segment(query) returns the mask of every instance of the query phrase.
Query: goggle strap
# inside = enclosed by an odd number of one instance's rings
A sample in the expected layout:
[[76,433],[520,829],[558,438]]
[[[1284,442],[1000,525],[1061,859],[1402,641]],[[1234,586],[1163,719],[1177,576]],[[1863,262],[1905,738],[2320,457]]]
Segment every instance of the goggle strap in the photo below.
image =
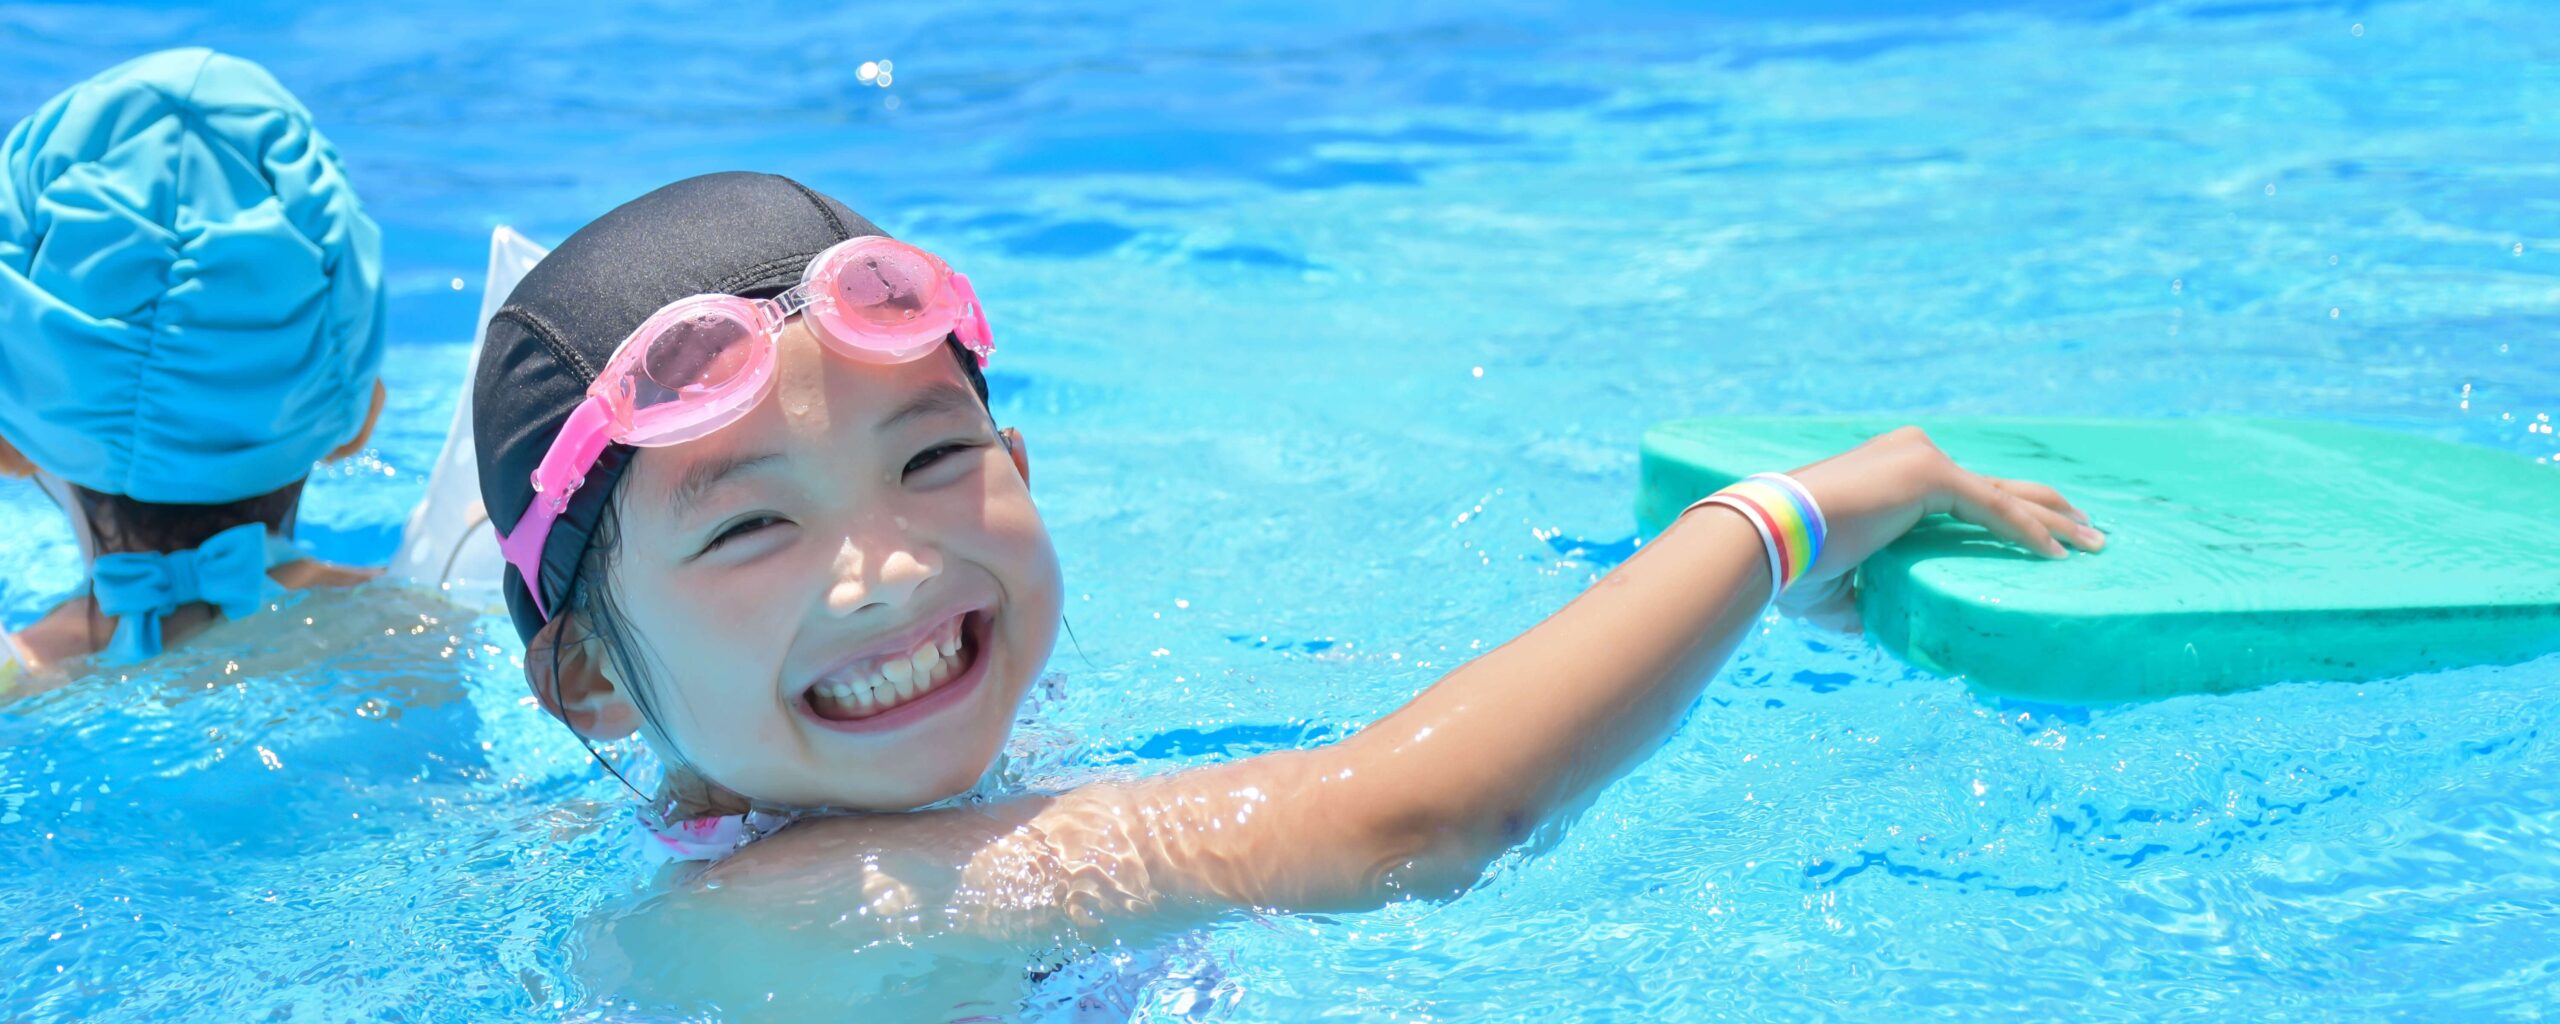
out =
[[950,284],[962,301],[962,308],[958,312],[955,332],[965,347],[973,353],[982,369],[987,365],[994,350],[994,344],[990,327],[972,284],[964,273],[954,270],[949,273]]
[[541,589],[542,554],[553,526],[585,482],[586,475],[610,443],[614,425],[610,403],[602,396],[590,394],[571,414],[538,467],[530,474],[534,495],[512,533],[501,532],[497,538],[505,560],[517,569],[539,612],[547,622],[550,617]]

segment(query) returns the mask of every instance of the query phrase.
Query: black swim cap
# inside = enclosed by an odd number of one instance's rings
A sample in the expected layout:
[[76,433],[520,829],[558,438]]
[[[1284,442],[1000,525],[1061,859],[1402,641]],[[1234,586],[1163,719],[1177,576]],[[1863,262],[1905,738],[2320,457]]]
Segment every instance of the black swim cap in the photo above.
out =
[[[847,238],[886,233],[841,203],[784,177],[728,171],[678,181],[626,203],[572,234],[524,277],[489,324],[474,387],[474,426],[483,499],[493,524],[510,535],[534,496],[530,477],[616,347],[657,310],[678,298],[709,293],[767,296],[796,284],[812,257]],[[510,566],[502,583],[514,624],[528,642],[545,623],[525,587],[542,585],[545,606],[565,609],[580,560],[632,449],[610,445],[554,526],[543,551],[540,581],[526,581]]]

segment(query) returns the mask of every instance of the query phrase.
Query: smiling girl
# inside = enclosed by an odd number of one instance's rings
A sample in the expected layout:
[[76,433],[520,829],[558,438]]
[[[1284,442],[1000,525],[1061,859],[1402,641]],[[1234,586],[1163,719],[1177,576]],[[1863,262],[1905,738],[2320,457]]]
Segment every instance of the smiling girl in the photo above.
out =
[[1030,491],[1024,442],[991,422],[982,370],[995,342],[967,278],[830,199],[780,177],[726,173],[681,181],[626,204],[579,231],[530,273],[492,323],[475,396],[484,495],[513,568],[506,589],[540,704],[590,741],[639,734],[667,767],[645,816],[660,847],[709,863],[615,927],[614,940],[657,963],[700,963],[702,950],[751,948],[768,973],[822,950],[930,948],[925,964],[876,962],[869,984],[883,991],[966,950],[1131,937],[1239,908],[1356,908],[1465,890],[1490,860],[1583,803],[1661,741],[1774,596],[1806,612],[1839,612],[1856,565],[1927,514],[1948,513],[2053,558],[2103,540],[2050,488],[1967,473],[1908,428],[1786,475],[1759,476],[1702,503],[1583,595],[1519,638],[1450,673],[1397,711],[1343,741],[1156,777],[935,807],[972,789],[996,758],[1059,629],[1061,572]]

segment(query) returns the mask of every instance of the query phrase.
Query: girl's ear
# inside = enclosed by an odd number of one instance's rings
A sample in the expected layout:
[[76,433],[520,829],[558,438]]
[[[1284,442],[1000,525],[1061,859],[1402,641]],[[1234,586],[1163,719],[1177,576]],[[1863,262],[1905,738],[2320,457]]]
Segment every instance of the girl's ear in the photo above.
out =
[[1027,448],[1018,431],[1013,428],[1002,428],[999,433],[1018,472],[1027,485],[1029,476]]
[[545,625],[527,645],[525,660],[527,679],[539,706],[590,740],[615,740],[631,735],[638,727],[637,707],[604,670],[598,638],[584,627],[576,612],[565,611]]
[[373,385],[369,409],[362,427],[354,438],[329,453],[322,461],[335,462],[351,457],[362,451],[367,444],[384,407],[387,393],[382,382],[378,377]]

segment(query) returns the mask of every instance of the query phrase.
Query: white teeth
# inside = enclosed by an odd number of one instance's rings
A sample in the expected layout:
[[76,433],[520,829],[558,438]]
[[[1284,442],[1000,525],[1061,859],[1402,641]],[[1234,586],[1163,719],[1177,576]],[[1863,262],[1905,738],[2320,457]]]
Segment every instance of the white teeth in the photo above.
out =
[[849,710],[866,714],[902,703],[943,684],[957,674],[962,664],[958,657],[965,642],[958,619],[953,621],[940,636],[929,637],[905,657],[893,657],[880,663],[869,676],[859,679],[841,679],[822,682],[813,687],[812,695],[825,697]]

